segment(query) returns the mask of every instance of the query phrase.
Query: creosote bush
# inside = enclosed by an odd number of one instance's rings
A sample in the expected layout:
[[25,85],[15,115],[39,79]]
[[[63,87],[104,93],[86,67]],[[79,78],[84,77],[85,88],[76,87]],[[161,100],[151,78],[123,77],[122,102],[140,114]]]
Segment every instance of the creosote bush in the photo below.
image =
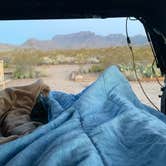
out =
[[13,77],[17,79],[30,78],[36,78],[38,76],[38,72],[36,71],[35,70],[35,66],[37,66],[40,62],[40,58],[37,54],[36,56],[33,51],[31,52],[28,50],[25,49],[17,52],[19,53],[17,55],[15,51],[15,56],[14,54],[12,58],[12,62],[14,66],[14,68]]

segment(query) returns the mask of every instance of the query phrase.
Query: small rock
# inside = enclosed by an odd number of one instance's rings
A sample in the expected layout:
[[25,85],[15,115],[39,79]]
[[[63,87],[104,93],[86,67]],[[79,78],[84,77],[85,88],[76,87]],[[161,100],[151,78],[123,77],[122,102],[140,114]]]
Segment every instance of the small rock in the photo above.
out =
[[75,81],[83,81],[83,76],[81,75],[76,75],[75,77]]
[[77,71],[73,71],[73,73],[72,71],[69,77],[70,80],[75,81],[82,81],[83,80],[83,76]]

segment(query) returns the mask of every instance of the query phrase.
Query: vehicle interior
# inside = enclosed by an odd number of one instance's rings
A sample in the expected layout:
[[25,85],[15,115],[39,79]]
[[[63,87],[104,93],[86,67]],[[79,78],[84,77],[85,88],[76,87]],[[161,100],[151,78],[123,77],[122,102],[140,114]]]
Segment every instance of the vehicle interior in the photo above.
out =
[[[40,0],[36,1],[29,1],[25,2],[19,1],[10,2],[6,1],[3,2],[0,8],[0,20],[12,20],[49,19],[66,19],[89,18],[104,18],[127,17],[134,17],[140,21],[141,21],[144,26],[145,30],[147,34],[148,40],[152,47],[153,53],[156,60],[157,66],[160,70],[164,77],[166,70],[165,46],[166,24],[165,20],[166,16],[163,3],[164,4],[163,0],[159,0],[156,6],[156,2],[154,0],[153,2],[140,0],[141,1],[124,0],[126,1],[119,0],[113,1],[115,0],[107,1],[77,1],[73,0],[69,1],[61,1],[55,0],[57,1],[50,0],[46,2]],[[161,100],[161,111],[166,114],[165,107],[165,87],[162,88],[163,94]]]
[[[147,0],[109,0],[97,1],[93,0],[89,1],[63,0],[35,0],[23,1],[19,0],[11,1],[7,0],[0,3],[0,20],[27,20],[66,19],[109,18],[126,17],[125,27],[126,29],[126,39],[129,50],[134,63],[134,53],[132,44],[128,30],[128,20],[139,20],[144,26],[148,41],[154,57],[157,67],[164,78],[163,86],[161,86],[160,109],[154,107],[154,109],[148,107],[138,101],[122,77],[115,68],[109,69],[94,83],[77,95],[70,94],[52,93],[51,100],[46,99],[50,90],[48,86],[38,81],[39,88],[35,89],[36,84],[26,87],[26,92],[20,88],[16,89],[22,95],[28,91],[32,91],[30,99],[31,105],[35,105],[32,101],[33,97],[38,102],[33,108],[32,112],[38,109],[44,110],[48,109],[48,114],[42,113],[42,121],[45,125],[28,135],[20,138],[16,135],[12,135],[8,140],[15,140],[5,144],[0,145],[0,165],[21,165],[24,161],[26,165],[69,165],[89,165],[122,165],[126,166],[135,164],[139,161],[138,166],[149,165],[153,166],[158,165],[164,166],[165,162],[164,152],[165,150],[165,129],[162,125],[166,123],[165,116],[166,112],[166,15],[165,4],[164,0],[153,1]],[[136,71],[134,71],[141,88],[143,89]],[[107,113],[108,108],[115,110],[112,114]],[[112,78],[108,78],[107,72],[112,72]],[[118,81],[124,83],[116,89]],[[3,121],[6,117],[6,113],[0,120]],[[8,90],[3,94],[9,97],[6,93],[12,92]],[[9,129],[6,126],[3,132]],[[144,95],[148,98],[147,94],[144,91]],[[104,98],[111,99],[110,102]],[[32,106],[24,107],[29,109]],[[125,108],[127,113],[124,116]],[[38,93],[38,98],[34,93]],[[21,103],[16,103],[17,107]],[[10,108],[5,108],[8,112]],[[128,113],[130,109],[134,111]],[[63,110],[68,110],[65,114]],[[36,126],[41,125],[36,122]],[[143,113],[139,114],[140,109]],[[23,135],[29,132],[28,131],[22,134]],[[113,89],[111,91],[109,85]],[[108,88],[110,90],[107,95]],[[5,137],[9,137],[6,133]],[[48,116],[48,119],[43,118]],[[15,119],[10,124],[14,123]],[[87,111],[90,110],[92,114]],[[104,77],[104,83],[102,82]],[[104,110],[104,112],[99,111]]]

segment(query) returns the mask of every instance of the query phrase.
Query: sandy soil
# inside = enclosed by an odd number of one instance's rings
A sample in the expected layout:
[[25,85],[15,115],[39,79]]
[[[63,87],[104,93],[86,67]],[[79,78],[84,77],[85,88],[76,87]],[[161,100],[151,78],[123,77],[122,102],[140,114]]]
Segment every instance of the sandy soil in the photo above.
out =
[[[42,66],[42,71],[48,76],[42,78],[51,88],[53,90],[63,91],[69,93],[77,93],[79,92],[94,81],[95,81],[98,76],[99,75],[93,74],[89,74],[85,76],[84,75],[84,80],[81,82],[77,82],[71,81],[69,80],[69,76],[72,71],[76,71],[80,68],[79,67],[78,65],[56,65],[52,66]],[[160,98],[157,96],[162,93],[160,91],[160,87],[156,82],[152,81],[154,82],[142,82],[142,84],[147,94],[153,102],[153,103],[159,107],[160,105]],[[130,82],[131,86],[135,93],[142,102],[146,104],[151,105],[146,98],[142,92],[137,82]],[[13,80],[9,81],[6,85],[6,87],[16,86],[25,85],[33,82],[36,79],[24,79],[22,80]],[[88,68],[89,67],[88,65],[84,65],[84,68]],[[41,66],[40,69],[41,71]]]

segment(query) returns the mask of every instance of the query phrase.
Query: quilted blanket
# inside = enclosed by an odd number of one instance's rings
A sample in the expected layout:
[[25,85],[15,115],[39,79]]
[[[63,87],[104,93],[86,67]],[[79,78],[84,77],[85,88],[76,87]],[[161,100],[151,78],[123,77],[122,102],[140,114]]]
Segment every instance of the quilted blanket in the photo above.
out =
[[38,128],[31,133],[8,143],[0,145],[0,166],[73,166],[77,165],[82,166],[166,166],[166,117],[161,113],[141,103],[134,94],[128,82],[125,78],[119,71],[117,67],[113,66],[105,70],[96,81],[80,93],[76,95],[63,93],[64,92],[51,91],[48,97],[43,98],[43,104],[48,112],[48,123]]

